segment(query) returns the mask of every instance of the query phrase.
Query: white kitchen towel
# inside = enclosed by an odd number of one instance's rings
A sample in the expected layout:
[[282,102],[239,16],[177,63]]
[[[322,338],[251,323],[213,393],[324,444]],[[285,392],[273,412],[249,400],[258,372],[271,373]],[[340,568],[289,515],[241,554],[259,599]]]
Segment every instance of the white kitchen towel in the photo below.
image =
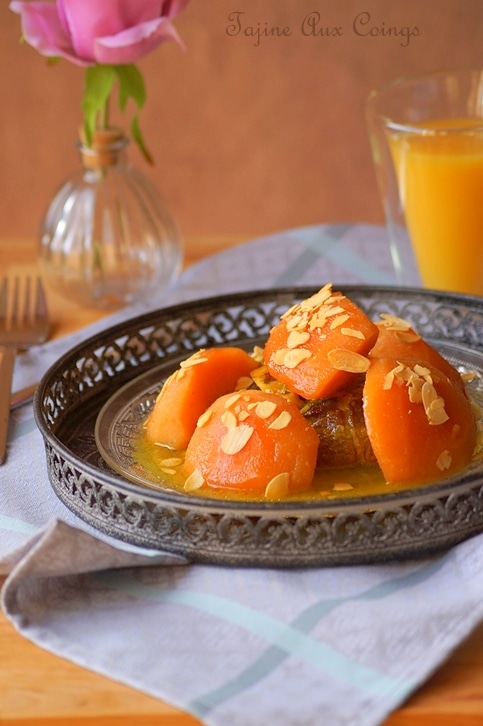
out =
[[30,547],[13,570],[3,590],[3,609],[21,632],[37,644],[76,663],[176,705],[210,726],[267,726],[312,726],[320,722],[336,726],[376,726],[425,680],[483,616],[483,537],[476,537],[439,556],[427,560],[389,565],[298,570],[228,569],[214,566],[185,564],[173,556],[132,554],[61,522],[53,521],[30,542]]

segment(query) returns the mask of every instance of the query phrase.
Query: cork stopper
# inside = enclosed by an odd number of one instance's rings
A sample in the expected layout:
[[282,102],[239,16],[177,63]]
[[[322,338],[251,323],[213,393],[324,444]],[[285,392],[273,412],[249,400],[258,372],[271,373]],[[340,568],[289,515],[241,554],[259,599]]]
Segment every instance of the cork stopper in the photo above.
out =
[[94,132],[91,145],[87,146],[84,130],[80,129],[80,147],[83,164],[85,168],[94,169],[106,168],[115,165],[119,162],[120,154],[128,144],[128,140],[124,134],[123,129],[116,127],[109,127],[111,128],[97,130]]

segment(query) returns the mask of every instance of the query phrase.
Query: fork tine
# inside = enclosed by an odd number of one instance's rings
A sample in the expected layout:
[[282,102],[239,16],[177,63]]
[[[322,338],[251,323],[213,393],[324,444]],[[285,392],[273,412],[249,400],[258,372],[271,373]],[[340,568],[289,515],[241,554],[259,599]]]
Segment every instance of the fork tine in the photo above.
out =
[[34,312],[34,316],[35,320],[39,321],[48,322],[48,313],[46,297],[44,289],[41,278],[39,276],[37,280],[35,301]]
[[38,277],[34,293],[33,283],[29,276],[20,280],[18,276],[13,279],[5,277],[0,285],[0,339],[2,346],[0,357],[0,464],[4,462],[6,444],[11,382],[16,351],[44,342],[48,336],[50,329],[46,299],[40,278]]
[[0,290],[0,319],[5,321],[7,314],[8,287],[8,278],[4,276]]
[[12,332],[18,330],[28,331],[35,327],[40,328],[44,334],[49,334],[50,326],[46,294],[40,276],[32,278],[28,276],[24,278],[5,276],[0,282],[0,328],[5,332]]
[[11,307],[10,315],[11,325],[15,324],[19,322],[20,311],[19,278],[15,277],[14,279],[12,300]]
[[[30,277],[25,277],[23,285],[23,308],[19,303],[19,307],[18,314],[22,313],[22,320],[23,324],[28,325],[32,322],[31,297],[31,282]],[[19,281],[19,291],[21,290],[21,286]]]

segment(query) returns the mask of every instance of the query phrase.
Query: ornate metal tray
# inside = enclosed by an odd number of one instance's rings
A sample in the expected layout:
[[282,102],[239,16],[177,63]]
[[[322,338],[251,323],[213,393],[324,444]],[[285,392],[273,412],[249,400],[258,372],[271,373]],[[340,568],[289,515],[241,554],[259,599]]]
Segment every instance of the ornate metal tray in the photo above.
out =
[[[47,372],[38,388],[34,404],[36,422],[44,438],[49,481],[60,500],[79,517],[100,531],[130,543],[180,554],[193,561],[238,566],[295,567],[369,563],[425,556],[446,548],[483,531],[483,464],[474,464],[461,475],[427,486],[395,493],[344,499],[292,502],[234,502],[189,495],[169,490],[156,490],[130,480],[107,465],[96,444],[95,427],[101,410],[121,387],[136,388],[135,379],[141,380],[140,392],[154,367],[168,373],[184,358],[199,348],[227,344],[247,347],[262,343],[273,325],[289,306],[315,292],[313,288],[287,288],[217,297],[163,309],[117,325],[73,348]],[[393,287],[337,286],[375,319],[384,311],[410,320],[417,330],[463,370],[477,371],[472,385],[475,396],[483,401],[483,299],[460,295]]]

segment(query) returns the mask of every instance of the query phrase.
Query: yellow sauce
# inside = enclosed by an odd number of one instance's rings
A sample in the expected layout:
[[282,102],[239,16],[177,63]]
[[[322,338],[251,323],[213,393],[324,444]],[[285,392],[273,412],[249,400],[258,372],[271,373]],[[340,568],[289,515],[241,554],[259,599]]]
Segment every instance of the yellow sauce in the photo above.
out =
[[[407,485],[390,484],[385,481],[378,466],[365,466],[317,469],[312,487],[309,491],[284,497],[284,501],[329,501],[333,499],[344,499],[390,493],[407,489]],[[176,458],[184,460],[184,452],[174,451],[168,447],[152,444],[141,434],[135,445],[134,460],[151,475],[153,488],[175,490],[187,495],[204,496],[221,500],[240,501],[268,501],[258,494],[251,495],[245,492],[217,489],[207,486],[188,494],[183,487],[186,479],[182,464],[175,466],[165,466],[162,462]]]

